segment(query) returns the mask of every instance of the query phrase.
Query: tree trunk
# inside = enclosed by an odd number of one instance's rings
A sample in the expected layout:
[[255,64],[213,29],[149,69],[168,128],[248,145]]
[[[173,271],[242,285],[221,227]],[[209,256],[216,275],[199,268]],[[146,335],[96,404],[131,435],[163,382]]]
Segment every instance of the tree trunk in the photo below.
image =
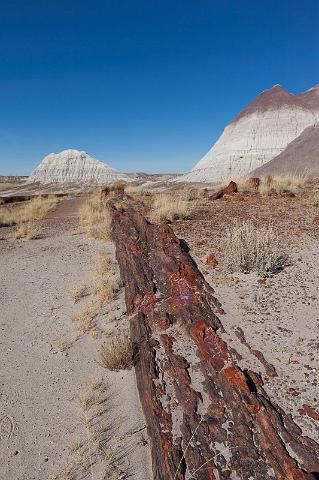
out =
[[229,348],[219,335],[223,328],[216,314],[221,306],[214,295],[214,291],[205,280],[188,252],[185,242],[177,238],[170,227],[166,224],[152,225],[139,213],[132,208],[118,209],[112,208],[113,237],[116,247],[116,254],[125,288],[126,303],[130,324],[138,389],[146,420],[151,447],[154,480],[171,480],[194,479],[198,480],[219,479],[261,480],[266,479],[295,480],[319,478],[319,445],[311,439],[302,435],[301,430],[285,412],[271,401],[264,390],[261,378],[254,372],[244,371],[236,365],[236,352]]

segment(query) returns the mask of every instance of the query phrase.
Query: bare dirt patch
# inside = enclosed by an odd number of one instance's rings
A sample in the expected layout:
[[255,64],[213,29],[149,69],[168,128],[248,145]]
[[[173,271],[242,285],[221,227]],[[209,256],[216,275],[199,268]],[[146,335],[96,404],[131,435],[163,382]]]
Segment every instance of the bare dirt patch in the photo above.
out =
[[[110,372],[98,364],[98,342],[103,340],[103,330],[111,332],[110,317],[125,320],[124,301],[120,294],[98,318],[100,328],[97,339],[85,334],[75,341],[75,333],[71,318],[80,304],[87,301],[86,297],[79,299],[75,305],[69,294],[70,290],[83,283],[90,285],[94,280],[91,270],[98,253],[105,245],[98,241],[89,239],[78,228],[78,209],[81,199],[65,199],[44,219],[35,222],[41,227],[41,236],[31,242],[12,239],[12,227],[1,228],[0,254],[1,260],[0,294],[1,300],[1,334],[0,451],[1,477],[7,480],[35,480],[58,477],[68,467],[74,466],[68,446],[82,441],[86,434],[78,399],[91,381],[101,379],[107,384],[108,392],[112,394],[112,406],[100,414],[111,422],[116,431],[112,439],[112,452],[123,445],[120,466],[117,462],[113,470],[128,472],[133,478],[150,479],[148,448],[145,437],[144,420],[140,407],[133,369],[117,372]],[[75,478],[82,478],[84,471],[76,470]],[[94,451],[96,455],[101,453],[100,447]],[[89,465],[92,456],[86,459]]]
[[[291,199],[277,195],[266,197],[255,194],[236,194],[212,202],[203,197],[193,210],[191,219],[176,221],[172,224],[176,234],[187,241],[192,254],[206,279],[213,287],[222,306],[220,319],[226,330],[225,340],[238,351],[241,366],[261,373],[265,383],[265,388],[271,398],[291,414],[306,435],[319,441],[318,422],[307,414],[309,405],[314,412],[319,412],[318,359],[318,318],[319,256],[319,225],[316,221],[319,211],[317,186],[313,185]],[[288,262],[280,273],[263,278],[255,273],[228,272],[225,245],[227,230],[235,221],[250,222],[260,228],[270,223],[289,254]],[[250,350],[243,344],[238,335],[238,326],[242,329]],[[270,377],[266,362],[274,366],[277,376]],[[215,260],[211,266],[207,260],[210,254]],[[256,356],[252,351],[262,352]]]

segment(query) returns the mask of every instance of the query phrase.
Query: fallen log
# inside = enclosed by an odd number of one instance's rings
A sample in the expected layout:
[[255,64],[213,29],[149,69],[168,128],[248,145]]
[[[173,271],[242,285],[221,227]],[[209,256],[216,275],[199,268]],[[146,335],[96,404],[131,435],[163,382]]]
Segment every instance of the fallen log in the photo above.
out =
[[190,255],[184,242],[176,237],[168,224],[152,225],[139,213],[132,208],[118,208],[112,207],[112,226],[117,258],[125,288],[126,305],[129,317],[137,382],[142,405],[146,419],[151,448],[154,480],[217,479],[260,480],[266,479],[291,480],[314,479],[319,478],[319,444],[304,435],[291,417],[270,400],[263,388],[262,380],[256,373],[243,370],[236,365],[236,352],[229,348],[219,335],[223,328],[216,314],[220,306],[213,290],[203,277]]

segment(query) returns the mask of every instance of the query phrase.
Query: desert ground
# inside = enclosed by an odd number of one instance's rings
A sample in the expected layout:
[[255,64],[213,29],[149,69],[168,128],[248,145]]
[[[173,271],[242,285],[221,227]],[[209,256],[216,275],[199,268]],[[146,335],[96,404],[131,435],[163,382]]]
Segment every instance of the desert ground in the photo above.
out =
[[[15,238],[16,225],[0,227],[1,276],[0,280],[1,312],[1,332],[0,450],[2,470],[0,477],[7,480],[105,478],[117,480],[127,478],[152,479],[150,443],[130,355],[118,340],[128,329],[124,292],[119,275],[109,218],[101,192],[60,198],[44,217],[32,220],[36,232],[32,239]],[[291,416],[305,436],[319,442],[318,330],[319,240],[319,188],[316,182],[306,181],[299,185],[261,192],[254,187],[241,188],[235,193],[227,193],[214,200],[211,194],[220,187],[174,185],[167,183],[132,185],[121,192],[123,205],[136,205],[147,219],[156,223],[163,221],[171,227],[176,235],[186,241],[192,257],[220,303],[218,317],[223,327],[219,334],[233,352],[237,363],[243,370],[253,371],[260,375],[269,398]],[[243,226],[253,225],[253,234],[262,237],[272,233],[265,255],[278,250],[276,269],[238,266],[238,238],[233,235]],[[27,201],[0,206],[0,211],[19,208]],[[112,350],[121,349],[120,360],[112,360]],[[261,239],[254,236],[250,241],[258,245]]]
[[[78,224],[78,209],[83,199],[63,199],[44,219],[35,221],[41,232],[33,241],[12,239],[13,227],[1,228],[0,235],[1,276],[0,283],[1,311],[1,346],[0,449],[1,479],[35,480],[54,478],[91,478],[92,470],[97,478],[126,478],[123,474],[142,479],[151,478],[145,424],[138,397],[133,369],[110,371],[103,367],[99,359],[99,344],[125,321],[125,310],[122,292],[99,312],[94,329],[89,326],[77,330],[71,320],[75,314],[84,312],[96,280],[93,270],[99,255],[114,257],[112,244],[88,238]],[[85,285],[87,290],[75,304],[70,292],[74,291],[73,298],[78,288]],[[92,395],[97,404],[90,405]]]

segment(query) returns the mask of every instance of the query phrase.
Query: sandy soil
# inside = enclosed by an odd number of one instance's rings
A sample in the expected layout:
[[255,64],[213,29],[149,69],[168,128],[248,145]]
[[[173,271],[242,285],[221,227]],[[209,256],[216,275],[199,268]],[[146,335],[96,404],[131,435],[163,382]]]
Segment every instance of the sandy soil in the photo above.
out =
[[[75,334],[70,318],[80,306],[74,305],[69,296],[70,289],[80,284],[92,282],[91,267],[98,252],[106,247],[97,241],[88,239],[77,227],[77,210],[80,199],[62,200],[56,211],[40,222],[42,233],[41,238],[31,241],[15,240],[10,239],[10,228],[0,230],[0,246],[1,266],[0,287],[1,309],[0,317],[1,333],[0,345],[1,361],[0,386],[0,480],[40,480],[57,477],[66,466],[72,466],[76,461],[68,446],[77,442],[85,443],[87,434],[83,413],[79,407],[79,397],[91,380],[103,380],[106,399],[101,417],[102,429],[108,423],[110,451],[120,450],[114,470],[126,472],[133,478],[144,480],[151,478],[149,450],[146,439],[145,425],[136,387],[134,371],[109,372],[98,363],[98,340],[86,334],[74,342]],[[100,319],[101,325],[115,312],[125,322],[125,310],[122,294]],[[79,469],[72,478],[90,478],[92,471]],[[112,246],[109,250],[112,256]]]
[[[312,190],[301,194],[292,199],[277,197],[231,197],[213,202],[203,199],[194,209],[190,220],[173,222],[173,227],[177,235],[187,241],[191,249],[191,253],[205,277],[215,290],[216,295],[226,313],[218,315],[226,331],[222,336],[240,355],[239,366],[259,372],[265,383],[265,388],[272,400],[285,409],[302,429],[303,433],[319,442],[319,417],[311,419],[304,409],[304,405],[310,406],[315,415],[319,415],[319,386],[318,382],[319,362],[318,352],[319,312],[318,290],[319,286],[319,226],[316,221],[319,205]],[[256,225],[264,225],[271,220],[290,253],[289,264],[281,273],[265,279],[259,278],[257,274],[229,273],[223,265],[223,245],[225,229],[236,219],[252,219]],[[205,264],[208,254],[215,254],[219,263],[215,268]],[[253,350],[257,350],[263,354],[264,360],[258,358]],[[239,328],[243,331],[244,343],[240,338]],[[275,372],[271,372],[273,366]]]

